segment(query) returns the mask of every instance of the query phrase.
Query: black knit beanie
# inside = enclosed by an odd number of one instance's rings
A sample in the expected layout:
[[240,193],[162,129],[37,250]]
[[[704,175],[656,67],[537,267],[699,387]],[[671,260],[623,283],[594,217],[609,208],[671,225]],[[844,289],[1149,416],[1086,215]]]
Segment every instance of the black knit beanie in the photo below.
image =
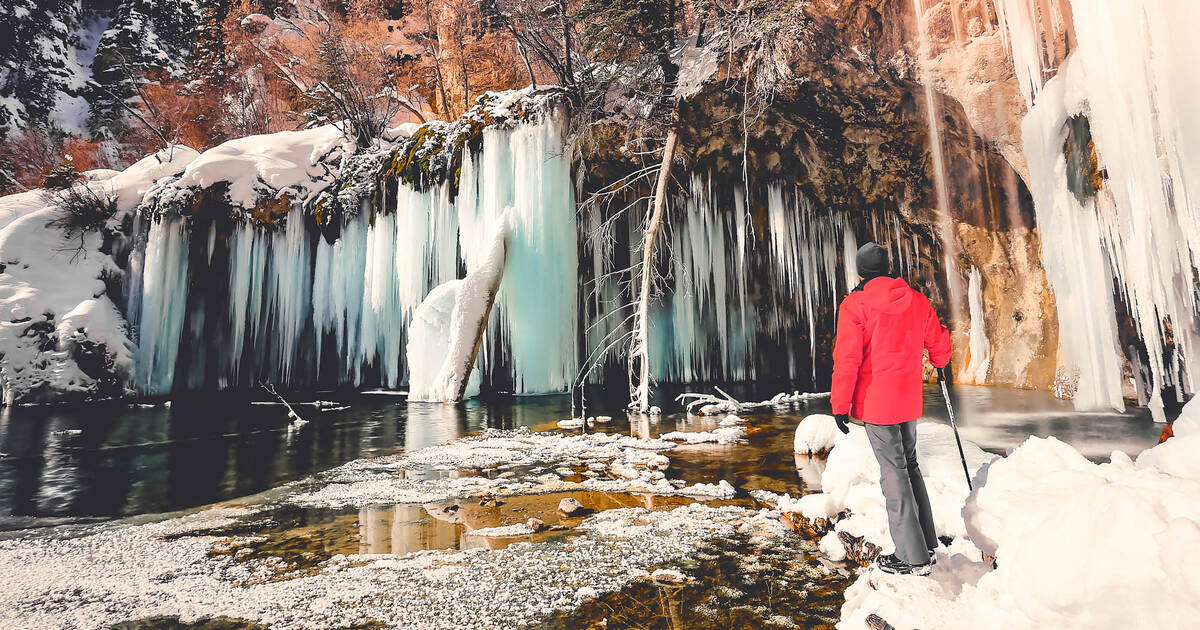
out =
[[868,242],[859,248],[856,258],[858,275],[867,281],[877,277],[890,275],[890,263],[887,251],[876,242]]

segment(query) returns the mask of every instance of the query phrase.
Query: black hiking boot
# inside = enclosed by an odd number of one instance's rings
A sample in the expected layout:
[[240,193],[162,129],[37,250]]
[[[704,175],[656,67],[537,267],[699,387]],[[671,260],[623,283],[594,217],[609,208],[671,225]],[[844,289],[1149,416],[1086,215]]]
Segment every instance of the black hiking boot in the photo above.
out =
[[882,555],[877,558],[877,564],[882,571],[889,574],[906,575],[927,576],[931,571],[931,563],[917,565],[913,565],[903,561],[894,554]]

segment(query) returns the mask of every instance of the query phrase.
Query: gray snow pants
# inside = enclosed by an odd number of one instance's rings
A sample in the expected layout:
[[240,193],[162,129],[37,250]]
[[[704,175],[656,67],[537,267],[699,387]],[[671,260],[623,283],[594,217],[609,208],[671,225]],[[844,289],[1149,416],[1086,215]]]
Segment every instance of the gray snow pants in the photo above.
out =
[[881,471],[881,485],[885,499],[890,533],[895,545],[897,558],[911,564],[926,564],[930,558],[928,550],[938,546],[928,494],[918,464],[916,452],[916,420],[893,425],[876,425],[864,422],[864,426]]

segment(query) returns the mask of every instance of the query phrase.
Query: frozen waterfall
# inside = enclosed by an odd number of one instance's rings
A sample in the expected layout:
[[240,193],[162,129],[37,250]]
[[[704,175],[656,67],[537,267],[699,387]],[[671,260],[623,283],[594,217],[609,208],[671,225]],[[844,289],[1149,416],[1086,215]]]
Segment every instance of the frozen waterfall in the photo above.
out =
[[506,205],[516,208],[507,269],[482,357],[488,374],[507,369],[515,393],[566,391],[574,376],[577,327],[575,210],[569,157],[563,153],[562,121],[554,115],[507,129],[485,129],[481,150],[474,154],[465,146],[457,198],[448,182],[420,189],[392,180],[381,208],[366,207],[343,221],[337,238],[329,243],[305,213],[293,209],[268,229],[243,220],[169,214],[154,222],[147,235],[141,276],[130,284],[142,290],[130,303],[139,304],[137,388],[145,394],[165,394],[174,390],[249,386],[264,380],[297,387],[319,383],[397,387],[406,382],[405,337],[414,312],[432,289],[475,269],[487,254],[491,235]]
[[[1031,108],[1024,122],[1024,140],[1046,271],[1057,301],[1061,347],[1075,386],[1074,398],[1079,408],[1122,407],[1126,358],[1129,362],[1137,394],[1162,420],[1161,390],[1174,386],[1177,397],[1196,390],[1197,282],[1196,255],[1200,253],[1200,161],[1195,154],[1200,148],[1200,86],[1196,81],[1193,26],[1200,22],[1200,3],[1162,0],[1096,0],[1072,13],[1077,47],[1053,78],[1041,85],[1043,56],[1036,48],[1040,29],[1022,0],[1001,1],[1013,57]],[[1079,172],[1078,153],[1087,167],[1088,140],[1093,141],[1097,167],[1093,178]],[[1120,315],[1127,313],[1142,349],[1121,336]],[[1076,160],[1069,163],[1065,148],[1076,133]],[[1040,27],[1059,30],[1060,24]]]

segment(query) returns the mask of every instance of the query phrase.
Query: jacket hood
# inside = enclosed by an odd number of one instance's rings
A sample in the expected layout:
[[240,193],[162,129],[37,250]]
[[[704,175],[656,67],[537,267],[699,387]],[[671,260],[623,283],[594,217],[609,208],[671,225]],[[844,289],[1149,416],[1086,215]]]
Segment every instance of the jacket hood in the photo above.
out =
[[914,292],[903,278],[879,277],[866,282],[863,288],[863,299],[873,309],[887,313],[898,313],[907,310],[911,304]]

